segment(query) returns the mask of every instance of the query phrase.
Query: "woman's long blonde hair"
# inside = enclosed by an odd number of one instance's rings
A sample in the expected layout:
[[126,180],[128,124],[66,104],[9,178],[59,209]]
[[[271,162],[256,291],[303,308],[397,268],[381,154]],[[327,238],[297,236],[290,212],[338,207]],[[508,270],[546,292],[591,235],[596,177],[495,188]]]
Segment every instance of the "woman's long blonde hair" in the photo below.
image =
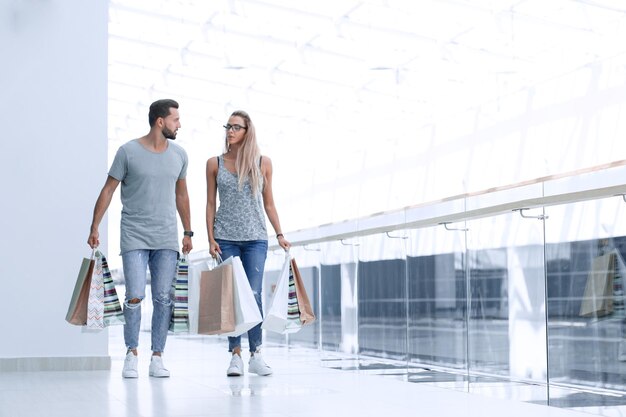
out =
[[[244,110],[237,110],[232,113],[230,117],[237,116],[241,117],[245,122],[246,128],[243,142],[239,151],[235,162],[235,166],[238,177],[238,182],[239,190],[242,190],[246,177],[250,182],[252,192],[256,195],[256,191],[261,191],[262,175],[260,168],[260,160],[261,154],[257,143],[255,127],[249,115]],[[225,153],[229,152],[229,146],[227,136],[225,138]]]

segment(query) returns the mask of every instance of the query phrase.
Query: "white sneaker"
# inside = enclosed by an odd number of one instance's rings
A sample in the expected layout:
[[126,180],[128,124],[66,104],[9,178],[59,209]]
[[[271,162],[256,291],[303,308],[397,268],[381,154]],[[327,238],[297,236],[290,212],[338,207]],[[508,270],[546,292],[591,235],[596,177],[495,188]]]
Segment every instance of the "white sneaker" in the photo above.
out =
[[138,359],[136,355],[132,351],[128,351],[128,352],[125,358],[122,374],[123,378],[138,378],[138,370],[137,372]]
[[153,355],[151,361],[149,368],[149,376],[154,377],[161,378],[170,377],[170,372],[164,367],[162,357]]
[[240,355],[236,354],[233,354],[231,359],[230,364],[227,370],[227,376],[239,376],[243,375],[243,362]]
[[253,356],[251,356],[249,363],[249,372],[254,373],[261,376],[267,376],[272,374],[272,369],[265,362],[262,357],[260,352],[255,352]]

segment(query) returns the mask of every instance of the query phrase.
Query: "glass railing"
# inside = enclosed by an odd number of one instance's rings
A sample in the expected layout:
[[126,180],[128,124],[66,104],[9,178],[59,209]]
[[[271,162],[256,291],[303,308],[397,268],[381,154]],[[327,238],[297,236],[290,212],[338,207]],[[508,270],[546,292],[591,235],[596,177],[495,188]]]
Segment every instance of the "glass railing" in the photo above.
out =
[[[626,177],[626,169],[620,166],[565,178],[541,180],[531,184],[414,207],[357,220],[290,233],[291,253],[297,260],[317,316],[316,323],[288,336],[266,333],[267,341],[319,349],[323,365],[339,369],[385,375],[407,381],[497,397],[582,410],[596,414],[617,415],[626,412],[626,315],[622,282],[626,274],[626,188],[618,180]],[[266,265],[265,300],[267,306],[284,256],[277,247],[271,247]]]

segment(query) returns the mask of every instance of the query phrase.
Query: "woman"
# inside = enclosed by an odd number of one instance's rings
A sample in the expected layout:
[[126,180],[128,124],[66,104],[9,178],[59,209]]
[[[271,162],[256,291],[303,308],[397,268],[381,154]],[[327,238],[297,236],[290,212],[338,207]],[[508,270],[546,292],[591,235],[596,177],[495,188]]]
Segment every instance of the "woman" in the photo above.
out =
[[[207,227],[211,256],[216,257],[219,253],[223,259],[233,256],[239,256],[247,275],[259,309],[262,315],[262,285],[264,266],[268,248],[265,213],[272,225],[279,245],[286,250],[291,246],[282,233],[279,220],[272,193],[272,164],[269,158],[261,155],[257,144],[254,126],[248,114],[242,110],[233,112],[224,128],[226,129],[224,154],[207,160],[206,174],[207,182],[207,206],[206,213]],[[264,361],[261,355],[262,335],[261,323],[248,331],[248,338],[251,355],[249,363],[249,372],[264,376],[272,374],[272,370]],[[243,376],[243,362],[241,358],[241,337],[229,337],[229,352],[233,353],[227,372],[228,376]],[[216,196],[219,190],[220,205],[216,213]]]

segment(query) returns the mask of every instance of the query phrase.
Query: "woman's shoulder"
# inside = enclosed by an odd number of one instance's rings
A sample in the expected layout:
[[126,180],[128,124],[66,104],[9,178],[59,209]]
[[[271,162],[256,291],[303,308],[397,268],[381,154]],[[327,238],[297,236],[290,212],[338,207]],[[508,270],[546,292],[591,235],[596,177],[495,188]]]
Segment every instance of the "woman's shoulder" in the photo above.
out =
[[260,158],[261,166],[266,166],[266,164],[271,165],[271,160],[269,156],[265,155],[261,155]]
[[218,167],[218,158],[220,158],[220,156],[211,156],[207,161],[207,169],[212,169],[216,170]]

